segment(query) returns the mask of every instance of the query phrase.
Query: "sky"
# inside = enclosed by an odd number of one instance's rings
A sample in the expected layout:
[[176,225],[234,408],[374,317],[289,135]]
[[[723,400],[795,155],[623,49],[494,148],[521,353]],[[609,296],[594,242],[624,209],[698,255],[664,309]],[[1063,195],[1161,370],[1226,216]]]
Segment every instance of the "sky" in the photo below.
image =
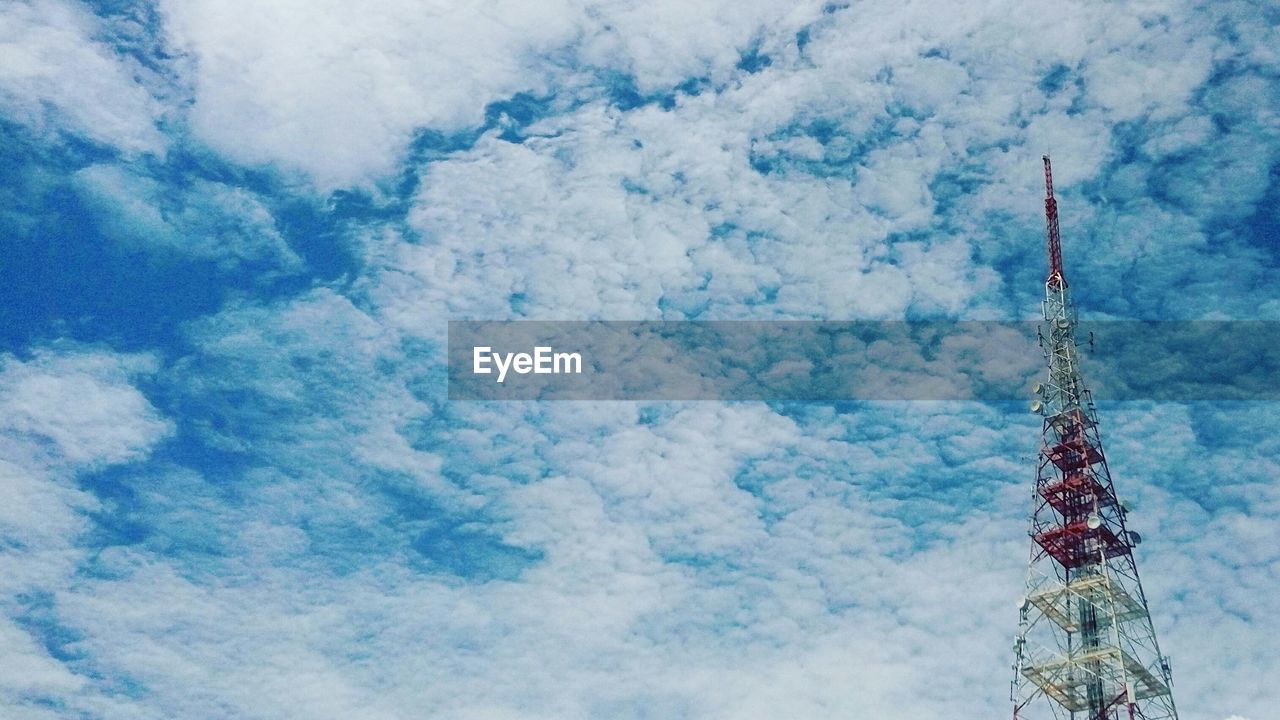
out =
[[[1041,154],[1053,155],[1066,269],[1083,320],[1280,320],[1280,8],[1268,2],[815,2],[272,0],[12,0],[0,6],[0,716],[16,719],[495,719],[1006,718],[1039,420],[1020,403],[448,402],[444,340],[448,320],[1024,320],[1038,317],[1044,276]],[[1183,719],[1249,720],[1274,717],[1280,668],[1280,445],[1275,402],[1101,402],[1102,431],[1118,493],[1135,501],[1129,525],[1146,538],[1137,558]]]

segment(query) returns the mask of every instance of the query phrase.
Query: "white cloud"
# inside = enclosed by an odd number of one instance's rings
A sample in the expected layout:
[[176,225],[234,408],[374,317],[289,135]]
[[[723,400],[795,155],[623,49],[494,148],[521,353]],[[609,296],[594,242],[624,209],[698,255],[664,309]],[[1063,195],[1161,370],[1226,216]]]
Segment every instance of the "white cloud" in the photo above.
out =
[[7,2],[0,10],[0,110],[21,122],[44,132],[64,129],[133,154],[144,153],[163,154],[166,142],[155,125],[164,109],[135,78],[136,70],[97,37],[101,29],[99,21],[78,5],[58,0],[33,0],[29,2]]
[[0,443],[5,459],[0,466],[7,501],[0,503],[0,533],[14,550],[0,555],[6,569],[0,582],[11,593],[31,591],[71,572],[81,555],[74,542],[87,525],[83,512],[100,508],[96,498],[67,480],[72,472],[140,459],[156,441],[170,432],[170,426],[129,382],[131,377],[155,371],[153,361],[144,356],[121,356],[98,352],[66,352],[42,351],[26,362],[7,355],[0,360]]
[[41,630],[31,631],[14,621],[24,613],[51,613],[41,606],[40,595],[62,590],[89,553],[78,541],[90,525],[85,513],[103,509],[96,496],[73,483],[73,472],[138,459],[171,428],[130,382],[131,378],[155,371],[154,361],[142,356],[122,356],[101,352],[44,350],[25,362],[8,355],[0,359],[0,456],[0,488],[4,488],[0,511],[0,541],[6,549],[0,556],[0,595],[6,599],[0,619],[0,640],[7,649],[0,660],[0,706],[17,718],[47,717],[25,699],[74,695],[87,685],[87,680],[45,648]]
[[303,261],[289,246],[277,228],[270,210],[248,190],[218,182],[199,180],[180,190],[170,188],[159,181],[123,166],[113,165],[92,165],[75,172],[73,182],[104,217],[103,228],[125,247],[143,247],[155,252],[169,251],[183,256],[216,261],[221,268],[229,269],[241,263],[269,262],[282,272],[298,271]]
[[158,438],[168,431],[169,424],[158,416],[145,397],[128,382],[130,375],[155,372],[155,362],[145,356],[120,356],[90,352],[65,355],[43,350],[25,362],[10,356],[0,359],[0,431],[10,438],[20,439],[40,449],[39,457],[78,465],[123,462],[140,456]]
[[[147,689],[143,698],[105,700],[90,688],[62,692],[69,704],[105,717],[190,716],[213,704],[250,717],[343,717],[359,709],[372,718],[447,713],[465,717],[641,717],[655,707],[705,717],[755,717],[790,707],[794,717],[817,717],[842,708],[891,708],[907,701],[933,664],[947,662],[934,643],[960,641],[945,624],[921,628],[956,605],[955,596],[927,591],[948,573],[972,577],[971,551],[985,552],[985,542],[938,546],[936,558],[894,563],[882,554],[911,543],[911,529],[876,515],[874,472],[858,463],[825,479],[821,471],[844,466],[842,442],[815,439],[762,406],[690,406],[647,428],[634,427],[635,410],[602,405],[536,411],[546,423],[532,426],[517,413],[479,409],[476,419],[487,433],[468,437],[459,453],[503,456],[525,449],[503,439],[507,433],[559,426],[570,435],[535,434],[535,446],[560,468],[553,477],[524,486],[494,477],[488,500],[504,509],[507,541],[542,547],[546,557],[516,581],[472,583],[410,571],[390,552],[349,574],[273,565],[271,553],[235,557],[237,573],[260,581],[222,583],[175,573],[172,559],[135,549],[104,550],[102,577],[86,579],[58,596],[57,618],[83,637],[76,646],[89,653],[105,678],[125,677]],[[754,477],[770,488],[758,496],[733,484],[746,462],[767,463]],[[948,704],[941,692],[916,705],[922,717],[941,717]],[[356,506],[341,512],[366,512],[371,498],[348,479]],[[248,516],[277,513],[272,505],[255,501],[237,508]],[[242,527],[232,515],[216,514],[223,534],[236,535]],[[322,488],[306,481],[294,487],[313,503]]]
[[[486,135],[472,149],[426,163],[409,221],[422,243],[400,245],[390,233],[371,243],[371,262],[388,272],[369,288],[375,303],[399,324],[422,327],[440,306],[471,317],[605,318],[674,317],[898,317],[905,311],[1000,316],[1001,278],[978,257],[1033,257],[1041,250],[1019,233],[990,238],[1011,213],[1032,237],[1040,235],[1041,151],[1053,151],[1067,235],[1078,240],[1096,232],[1117,238],[1114,247],[1067,245],[1072,272],[1098,269],[1137,247],[1117,233],[1131,225],[1160,244],[1180,246],[1179,259],[1151,271],[1171,278],[1159,291],[1196,270],[1201,283],[1221,275],[1197,271],[1215,261],[1267,288],[1265,269],[1245,247],[1211,258],[1198,225],[1216,216],[1243,217],[1258,202],[1275,143],[1248,153],[1242,149],[1265,134],[1266,110],[1248,109],[1226,90],[1209,95],[1233,117],[1251,118],[1248,132],[1216,140],[1220,151],[1204,155],[1247,191],[1218,195],[1189,192],[1216,171],[1208,168],[1182,176],[1191,200],[1157,212],[1169,231],[1154,235],[1152,211],[1133,204],[1096,217],[1070,193],[1115,160],[1111,132],[1117,123],[1139,117],[1169,131],[1159,153],[1200,141],[1211,113],[1192,92],[1208,77],[1214,58],[1202,30],[1209,20],[1187,12],[1161,20],[1144,11],[1097,5],[1054,12],[1064,27],[996,3],[961,19],[923,7],[871,3],[818,21],[802,54],[782,27],[766,31],[763,47],[775,53],[770,67],[695,97],[680,96],[670,111],[652,105],[625,113],[595,102],[537,123],[521,145]],[[1105,74],[1119,72],[1117,62],[1172,75],[1139,96],[1114,91]],[[932,186],[957,167],[968,168],[974,185],[952,190]],[[1144,195],[1155,165],[1142,163],[1129,174],[1126,187]],[[806,128],[816,120],[829,124],[836,136],[821,143]],[[1036,83],[1061,66],[1061,90],[1041,89]],[[1094,296],[1124,298],[1133,284],[1113,290],[1103,279]],[[958,194],[943,216],[935,192]],[[754,156],[775,164],[766,176],[750,166]],[[821,165],[854,153],[850,164]],[[1167,63],[1180,44],[1192,48]],[[1206,285],[1202,297],[1224,294]]]
[[760,28],[784,17],[791,27],[816,11],[792,10],[766,2],[664,3],[619,2],[600,4],[514,0],[483,5],[447,2],[428,4],[388,0],[357,5],[341,2],[165,2],[169,42],[196,57],[195,100],[189,119],[197,135],[227,156],[248,164],[275,162],[307,173],[323,187],[360,184],[393,171],[415,128],[454,129],[481,124],[485,104],[523,91],[544,94],[556,83],[551,77],[567,66],[571,77],[583,63],[636,74],[641,92],[674,84],[693,74],[725,77]]
[[564,3],[512,2],[491,6],[383,2],[374,4],[274,2],[184,2],[163,4],[171,42],[196,56],[195,101],[190,120],[193,129],[216,149],[241,162],[253,164],[275,162],[311,173],[321,185],[345,185],[390,172],[415,127],[427,126],[452,128],[478,123],[486,100],[540,86],[535,77],[531,88],[522,76],[523,58],[571,40],[574,33],[573,19]]

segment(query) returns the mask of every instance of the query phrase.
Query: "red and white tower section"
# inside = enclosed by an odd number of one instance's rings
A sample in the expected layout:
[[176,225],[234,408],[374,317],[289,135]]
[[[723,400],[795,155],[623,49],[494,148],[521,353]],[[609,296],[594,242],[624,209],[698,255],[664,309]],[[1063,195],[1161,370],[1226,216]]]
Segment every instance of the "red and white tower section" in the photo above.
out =
[[1044,416],[1043,439],[1038,457],[1030,530],[1032,543],[1024,597],[1019,600],[1020,624],[1014,643],[1016,658],[1011,693],[1014,720],[1176,720],[1168,659],[1161,654],[1138,573],[1134,550],[1142,538],[1126,528],[1127,504],[1117,499],[1102,443],[1093,399],[1082,379],[1075,333],[1077,320],[1063,272],[1056,201],[1053,190],[1050,159],[1044,156],[1049,273],[1046,281],[1041,336],[1049,371],[1047,381],[1036,386],[1032,410]]

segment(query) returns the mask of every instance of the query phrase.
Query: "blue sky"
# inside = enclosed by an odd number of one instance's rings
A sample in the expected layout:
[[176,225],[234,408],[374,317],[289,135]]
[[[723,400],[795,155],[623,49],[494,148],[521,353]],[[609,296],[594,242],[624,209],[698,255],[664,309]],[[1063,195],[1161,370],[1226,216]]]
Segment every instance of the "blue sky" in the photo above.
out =
[[[917,2],[326,2],[17,0],[0,6],[0,707],[5,718],[948,718],[1004,715],[1038,421],[1020,407],[978,403],[775,404],[447,403],[443,343],[448,319],[1025,319],[1037,316],[1043,277],[1040,154],[1053,152],[1068,275],[1084,318],[1280,320],[1280,56],[1280,12],[1269,3]],[[1142,575],[1185,718],[1259,720],[1275,713],[1280,631],[1280,492],[1275,403],[1133,403],[1103,404],[1102,426],[1119,492],[1136,500]]]

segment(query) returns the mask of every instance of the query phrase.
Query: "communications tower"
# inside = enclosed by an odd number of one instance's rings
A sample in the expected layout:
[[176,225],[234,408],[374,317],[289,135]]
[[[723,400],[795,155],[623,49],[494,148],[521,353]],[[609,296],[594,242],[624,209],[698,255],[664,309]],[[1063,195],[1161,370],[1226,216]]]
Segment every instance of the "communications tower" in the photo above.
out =
[[1104,452],[1093,399],[1082,379],[1075,333],[1077,319],[1063,272],[1057,211],[1049,156],[1044,156],[1045,202],[1049,267],[1045,288],[1041,340],[1049,370],[1047,381],[1036,386],[1032,410],[1044,417],[1030,524],[1031,550],[1024,597],[1019,600],[1020,623],[1014,642],[1015,660],[1011,696],[1014,720],[1176,720],[1168,659],[1161,654],[1137,571],[1134,550],[1142,538],[1125,527],[1129,504],[1117,500]]

